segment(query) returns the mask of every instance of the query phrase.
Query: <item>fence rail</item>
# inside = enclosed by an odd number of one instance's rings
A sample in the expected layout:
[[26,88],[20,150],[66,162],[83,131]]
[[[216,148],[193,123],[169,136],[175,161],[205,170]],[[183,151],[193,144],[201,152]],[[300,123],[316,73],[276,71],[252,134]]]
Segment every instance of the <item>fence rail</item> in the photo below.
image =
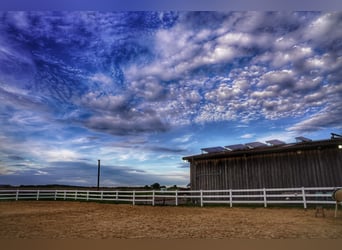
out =
[[235,204],[260,204],[266,207],[270,204],[301,204],[305,209],[310,204],[320,205],[329,204],[333,205],[337,203],[332,198],[332,194],[335,189],[340,187],[301,187],[299,188],[277,188],[222,190],[189,190],[159,191],[155,190],[123,191],[118,190],[114,191],[72,190],[23,190],[19,189],[13,190],[0,190],[0,200],[67,200],[90,201],[101,201],[124,202],[132,203],[133,205],[142,204],[159,205],[157,204],[169,205],[196,204],[202,206],[205,204],[227,204],[231,207]]

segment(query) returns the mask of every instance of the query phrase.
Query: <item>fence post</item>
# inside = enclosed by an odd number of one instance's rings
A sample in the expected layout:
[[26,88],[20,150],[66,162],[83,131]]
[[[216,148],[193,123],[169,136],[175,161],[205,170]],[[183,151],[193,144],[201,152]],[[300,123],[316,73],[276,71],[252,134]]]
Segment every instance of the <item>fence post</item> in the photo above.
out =
[[135,191],[133,189],[133,207],[135,204]]
[[15,198],[17,202],[19,195],[19,189],[17,189],[16,194],[16,198]]
[[86,199],[88,202],[89,198],[89,191],[87,191]]
[[36,200],[39,200],[39,190],[37,190],[37,195]]
[[175,190],[175,201],[176,201],[175,205],[178,206],[178,192],[179,191]]
[[155,206],[155,190],[153,190],[152,193],[152,205]]
[[118,200],[118,191],[116,191],[116,200]]
[[55,190],[54,199],[55,201],[57,198],[57,190]]
[[75,200],[77,200],[77,189],[75,192]]
[[202,208],[203,206],[203,192],[204,191],[200,190],[200,202]]
[[103,199],[103,191],[101,191],[101,202]]
[[263,188],[263,192],[264,204],[265,209],[267,206],[267,201],[266,194],[266,190],[267,189]]
[[66,200],[66,190],[64,190],[64,200]]
[[306,188],[302,187],[302,194],[304,207],[306,210],[307,207],[305,193],[305,189]]
[[231,208],[233,204],[232,203],[232,191],[233,190],[229,189],[229,196],[230,202],[230,206]]

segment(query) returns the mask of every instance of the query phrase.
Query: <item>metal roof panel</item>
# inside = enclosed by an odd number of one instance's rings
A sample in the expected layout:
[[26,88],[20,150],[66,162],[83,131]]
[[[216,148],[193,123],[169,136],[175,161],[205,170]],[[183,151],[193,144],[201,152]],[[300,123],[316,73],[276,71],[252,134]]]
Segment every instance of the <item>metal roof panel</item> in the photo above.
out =
[[253,142],[249,143],[246,143],[245,145],[250,148],[254,148],[267,147],[267,144],[259,142]]
[[227,150],[223,147],[217,146],[219,147],[215,147],[203,148],[201,150],[206,152],[209,153],[213,153],[225,151]]

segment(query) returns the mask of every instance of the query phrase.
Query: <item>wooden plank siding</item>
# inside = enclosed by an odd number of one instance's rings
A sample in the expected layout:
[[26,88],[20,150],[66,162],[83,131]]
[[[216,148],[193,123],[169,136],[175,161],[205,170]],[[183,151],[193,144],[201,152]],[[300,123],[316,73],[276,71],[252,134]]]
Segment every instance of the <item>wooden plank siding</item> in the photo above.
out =
[[312,147],[306,143],[302,149],[299,145],[290,146],[282,150],[265,150],[265,153],[261,150],[256,151],[250,150],[245,152],[212,154],[192,156],[182,158],[190,162],[190,176],[191,188],[194,190],[217,190],[240,189],[271,188],[319,187],[342,186],[342,150],[337,146],[342,144],[342,140],[331,140],[325,144],[323,141],[321,145],[314,142]]

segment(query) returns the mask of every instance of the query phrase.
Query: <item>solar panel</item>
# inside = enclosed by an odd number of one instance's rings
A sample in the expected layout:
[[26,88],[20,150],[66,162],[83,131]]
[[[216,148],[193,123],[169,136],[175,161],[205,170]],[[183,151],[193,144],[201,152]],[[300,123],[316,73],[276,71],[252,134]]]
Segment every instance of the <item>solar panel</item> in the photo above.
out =
[[267,147],[267,144],[266,144],[259,142],[252,142],[250,143],[246,143],[245,145],[250,148],[254,148]]
[[337,139],[342,138],[342,135],[334,133],[331,133],[331,139]]
[[266,141],[266,143],[271,144],[273,146],[277,146],[286,144],[286,143],[277,139],[273,139],[275,140],[270,140]]
[[226,149],[233,151],[247,149],[249,148],[245,145],[243,144],[235,144],[233,145],[225,146]]
[[297,137],[295,137],[296,141],[299,142],[311,142],[312,140],[308,138],[301,136]]
[[212,147],[208,148],[202,148],[201,150],[206,152],[209,153],[214,153],[219,152],[226,151],[226,149],[222,147]]

